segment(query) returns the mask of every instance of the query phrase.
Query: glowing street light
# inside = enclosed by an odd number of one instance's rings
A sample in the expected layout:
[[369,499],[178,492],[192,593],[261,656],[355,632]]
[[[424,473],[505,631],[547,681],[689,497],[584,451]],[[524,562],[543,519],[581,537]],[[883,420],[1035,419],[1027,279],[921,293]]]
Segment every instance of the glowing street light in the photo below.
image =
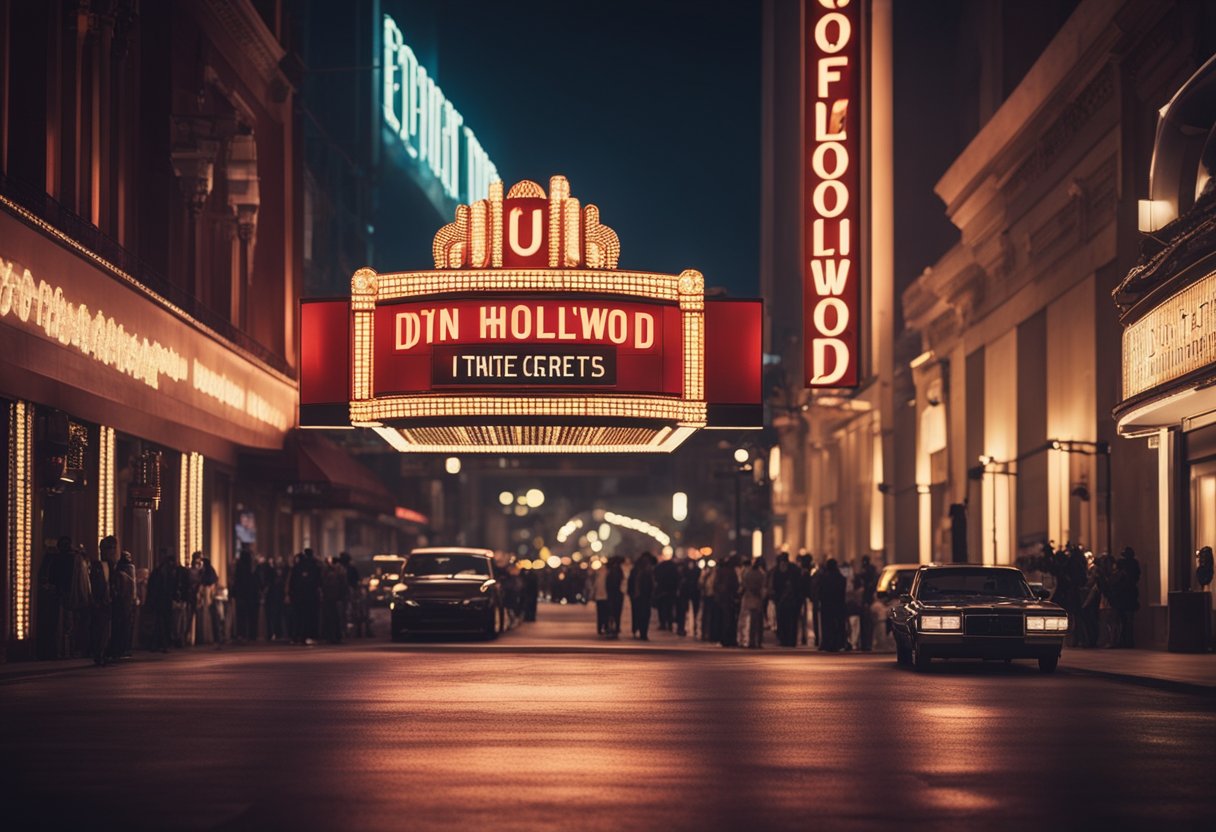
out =
[[505,507],[511,506],[515,502],[515,497],[513,493],[509,491],[501,491],[498,497],[500,504]]
[[541,489],[533,488],[528,490],[524,496],[525,504],[530,508],[537,508],[544,504],[545,496]]
[[448,474],[453,475],[459,474],[461,470],[461,460],[457,457],[447,457],[445,461],[445,469]]
[[688,517],[688,497],[685,492],[679,491],[673,494],[672,501],[672,517],[675,522],[682,522]]
[[750,454],[746,448],[739,448],[734,451],[733,457],[736,462],[740,464],[746,463],[750,458]]

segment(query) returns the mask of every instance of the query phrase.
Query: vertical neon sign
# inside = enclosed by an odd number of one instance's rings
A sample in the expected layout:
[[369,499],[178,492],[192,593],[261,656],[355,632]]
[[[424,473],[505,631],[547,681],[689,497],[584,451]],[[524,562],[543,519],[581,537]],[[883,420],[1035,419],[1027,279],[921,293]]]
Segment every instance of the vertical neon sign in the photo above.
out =
[[859,384],[859,269],[860,123],[860,0],[807,0],[804,38],[803,211],[804,221],[803,274],[804,362],[808,388],[843,388]]

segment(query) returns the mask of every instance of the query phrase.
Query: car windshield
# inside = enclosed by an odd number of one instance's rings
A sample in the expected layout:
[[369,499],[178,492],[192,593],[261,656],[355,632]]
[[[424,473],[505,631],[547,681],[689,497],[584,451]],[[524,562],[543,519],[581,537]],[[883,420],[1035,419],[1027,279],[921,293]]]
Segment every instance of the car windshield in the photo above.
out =
[[415,554],[408,557],[402,573],[405,576],[419,577],[424,576],[469,576],[490,578],[491,572],[488,559],[477,555],[459,554]]
[[946,597],[971,596],[1017,598],[1030,598],[1031,594],[1023,576],[1016,571],[1001,569],[952,569],[922,574],[917,597],[923,600]]

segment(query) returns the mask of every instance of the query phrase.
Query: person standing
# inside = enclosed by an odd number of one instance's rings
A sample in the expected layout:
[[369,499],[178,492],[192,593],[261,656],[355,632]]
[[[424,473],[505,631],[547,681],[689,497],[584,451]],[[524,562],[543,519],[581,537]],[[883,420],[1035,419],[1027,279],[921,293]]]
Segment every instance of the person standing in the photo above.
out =
[[763,557],[756,557],[745,573],[743,579],[740,624],[740,642],[746,637],[747,648],[762,648],[768,583],[767,571]]
[[289,595],[292,606],[292,613],[296,623],[295,643],[308,644],[316,644],[318,634],[321,581],[320,566],[311,548],[305,548],[298,562],[293,566],[289,580]]
[[212,639],[218,650],[222,647],[226,638],[224,598],[222,597],[218,574],[212,565],[209,557],[204,555],[202,559],[202,566],[200,579],[202,606],[210,623]]
[[674,609],[676,604],[679,581],[679,571],[674,559],[669,558],[658,563],[654,569],[655,590],[654,595],[654,602],[657,609],[660,629],[668,631],[672,630],[674,622]]
[[247,545],[242,545],[234,568],[232,582],[232,595],[235,607],[235,623],[234,642],[257,640],[257,619],[259,595],[259,589],[254,567],[252,552]]
[[623,562],[621,556],[614,556],[608,559],[606,570],[606,592],[609,618],[608,623],[608,637],[615,639],[619,637],[624,600],[623,585],[624,581]]
[[686,628],[690,610],[692,621],[694,638],[697,634],[700,599],[699,581],[700,571],[695,561],[688,559],[681,564],[677,591],[676,618],[677,634],[684,637],[687,633]]
[[159,562],[149,575],[147,589],[147,602],[146,609],[153,619],[152,636],[150,647],[153,651],[168,652],[170,645],[174,642],[178,631],[175,625],[175,605],[180,602],[182,584],[179,573],[180,568],[172,557],[162,548]]
[[341,643],[344,633],[344,620],[343,613],[346,599],[350,596],[346,570],[336,558],[324,565],[322,572],[322,584],[321,588],[322,636],[331,644]]
[[88,610],[89,653],[95,665],[102,666],[110,663],[109,649],[111,634],[112,612],[112,597],[110,564],[103,560],[99,549],[98,555],[89,561],[88,574],[90,589],[90,599]]
[[847,582],[839,567],[835,558],[829,558],[823,567],[818,592],[819,598],[821,638],[819,645],[820,650],[833,652],[845,649],[847,644],[846,629],[846,602]]
[[[101,544],[103,552],[102,559],[112,563],[111,584],[113,602],[112,621],[111,656],[116,659],[129,657],[132,652],[137,605],[138,603],[136,569],[131,553],[123,550],[121,557],[114,561],[113,553],[117,548],[117,539],[111,536],[102,540]],[[107,557],[107,550],[111,555]]]
[[633,636],[639,640],[647,641],[655,589],[654,558],[648,550],[639,556],[629,576],[629,589],[631,604]]
[[64,658],[68,653],[66,646],[70,641],[71,621],[71,610],[69,605],[72,589],[72,580],[76,557],[69,537],[61,536],[55,548],[45,552],[39,570],[37,616],[38,622],[37,654],[40,659]]
[[877,570],[872,563],[869,555],[862,555],[861,564],[854,577],[854,588],[858,594],[860,631],[859,636],[859,647],[861,651],[868,652],[872,650],[874,633],[875,617],[873,606],[875,601],[878,578]]
[[738,600],[740,585],[737,569],[738,559],[732,555],[716,568],[714,578],[714,596],[717,609],[720,640],[722,646],[731,647],[738,646],[737,633],[738,609]]
[[823,632],[821,588],[824,570],[824,566],[815,566],[812,559],[813,570],[808,577],[808,597],[811,607],[812,628],[815,646],[821,649]]
[[1141,574],[1141,569],[1132,547],[1124,547],[1116,564],[1116,573],[1114,595],[1114,604],[1119,620],[1119,638],[1117,646],[1124,648],[1135,648],[1134,630],[1134,616],[1139,607],[1139,590],[1138,586]]
[[712,642],[720,641],[721,636],[719,622],[717,603],[715,593],[716,562],[708,560],[705,567],[702,571],[698,583],[699,592],[702,599],[702,613],[701,636],[702,640]]
[[591,598],[595,605],[597,634],[601,636],[609,635],[609,620],[610,616],[608,594],[608,569],[602,564],[599,569],[595,569],[592,580]]

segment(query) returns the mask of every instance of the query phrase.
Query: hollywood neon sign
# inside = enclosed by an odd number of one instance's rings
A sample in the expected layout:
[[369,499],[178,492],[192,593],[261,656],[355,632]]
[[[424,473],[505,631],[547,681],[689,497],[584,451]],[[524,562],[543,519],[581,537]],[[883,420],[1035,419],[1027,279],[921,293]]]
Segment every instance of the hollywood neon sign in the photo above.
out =
[[402,142],[409,156],[420,161],[441,184],[446,194],[452,199],[472,201],[486,197],[491,182],[499,179],[496,168],[470,128],[464,126],[464,119],[421,65],[412,49],[405,42],[404,35],[392,17],[386,14],[383,20],[383,112],[386,125]]
[[859,330],[858,197],[860,190],[859,141],[860,29],[857,5],[847,0],[818,0],[808,5],[805,39],[806,54],[804,148],[805,191],[804,204],[804,356],[808,387],[829,388],[853,387],[859,383]]

